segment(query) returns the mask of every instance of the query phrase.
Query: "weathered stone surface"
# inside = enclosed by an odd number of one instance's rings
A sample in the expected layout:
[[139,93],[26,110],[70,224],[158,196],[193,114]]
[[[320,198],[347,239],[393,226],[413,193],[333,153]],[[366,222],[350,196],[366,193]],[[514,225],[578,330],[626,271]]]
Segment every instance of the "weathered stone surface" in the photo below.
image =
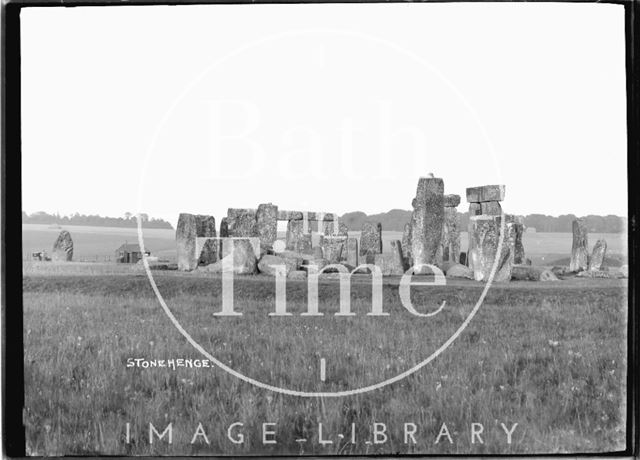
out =
[[285,266],[285,275],[288,275],[292,271],[296,271],[302,262],[302,259],[288,258],[276,256],[275,255],[263,254],[258,263],[258,270],[262,273],[274,276],[276,275],[276,270],[273,266]]
[[272,250],[273,244],[277,238],[277,227],[278,207],[270,203],[260,204],[256,212],[256,222],[258,236],[260,239],[262,253]]
[[471,187],[466,189],[467,202],[472,203],[477,203],[493,201],[503,201],[505,194],[505,185],[484,185],[486,186]]
[[[224,270],[225,264],[229,263],[234,274],[253,274],[257,273],[257,262],[256,251],[250,239],[248,238],[239,238],[237,239],[229,239],[227,244],[223,246],[224,250],[224,257],[216,262],[199,268],[199,270],[216,273]],[[233,248],[233,254],[229,254]]]
[[473,271],[467,266],[460,264],[456,263],[449,266],[444,274],[448,278],[459,278],[474,279]]
[[358,244],[358,239],[349,237],[346,241],[344,251],[345,252],[344,257],[347,264],[355,267],[358,266],[359,257]]
[[402,247],[403,255],[407,263],[410,264],[411,252],[411,222],[407,222],[404,226],[402,241]]
[[224,237],[224,238],[229,237],[228,222],[228,221],[227,217],[223,217],[221,220],[220,225],[220,232],[219,234],[221,238]]
[[497,216],[502,214],[502,209],[500,203],[497,201],[489,201],[480,203],[481,209],[481,214],[486,215],[495,215]]
[[493,281],[510,281],[514,256],[515,236],[515,230],[513,222],[505,222],[504,229],[505,233],[501,250],[499,251],[499,240],[501,224],[501,216],[470,216],[469,231],[469,249],[468,254],[469,266],[473,271],[475,281],[488,281],[497,257],[497,267]]
[[320,247],[314,247],[313,250],[313,257],[316,258],[324,258],[324,255],[323,248],[319,246]]
[[444,219],[442,245],[443,249],[443,261],[458,261],[460,250],[460,242],[459,221],[460,219],[456,209],[452,207],[444,207]]
[[348,226],[342,222],[338,222],[338,230],[336,234],[336,226],[334,221],[323,221],[322,228],[322,234],[326,236],[337,236],[348,237]]
[[259,236],[256,215],[256,210],[252,209],[245,209],[229,208],[227,214],[228,232],[230,237],[255,237]]
[[[443,226],[444,226],[444,181],[440,178],[427,178],[421,177],[418,183],[411,223],[411,254],[414,266],[422,264],[430,264],[437,265],[441,263]],[[417,275],[429,273],[428,267],[422,267],[414,271]]]
[[289,271],[288,277],[289,279],[296,280],[306,280],[307,278],[307,272],[302,270],[295,270],[290,272]]
[[558,277],[563,276],[568,274],[571,273],[568,266],[552,266],[551,271]]
[[585,270],[587,271],[583,271],[579,272],[576,276],[578,277],[585,278],[602,278],[607,279],[612,278],[612,274],[607,271],[601,270]]
[[[199,254],[196,254],[198,258],[198,265],[208,265],[218,261],[218,250],[220,246],[217,240],[207,240],[201,243],[198,243],[198,248]],[[216,237],[216,220],[213,216],[209,216],[201,214],[196,214],[196,237],[200,238],[205,237]]]
[[52,253],[51,257],[53,261],[72,261],[73,257],[73,250],[74,248],[72,239],[70,233],[66,230],[62,230],[59,234],[53,245]]
[[197,220],[196,215],[185,213],[180,213],[176,229],[176,240],[177,256],[178,270],[185,271],[194,270],[198,264],[198,258],[196,254]]
[[527,265],[514,265],[512,268],[512,280],[529,281],[558,281],[559,279],[553,271],[542,267],[538,267]]
[[524,222],[524,216],[516,216],[514,221],[516,236],[515,234],[514,261],[515,264],[525,264],[526,261],[524,245],[523,244]]
[[603,239],[599,239],[594,246],[591,257],[589,261],[589,270],[602,270],[607,248],[607,242]]
[[452,194],[446,194],[448,195],[444,195],[444,199],[443,202],[445,207],[456,207],[460,204],[461,200],[461,199],[460,195]]
[[481,206],[480,203],[470,203],[469,208],[469,216],[480,215],[482,214]]
[[390,243],[390,253],[380,254],[376,254],[374,257],[374,264],[380,267],[383,275],[402,275],[405,271],[405,263],[402,252],[401,241],[397,240],[392,240]]
[[382,227],[381,223],[365,222],[362,227],[360,241],[360,256],[373,260],[376,254],[382,253]]
[[571,271],[576,272],[588,269],[588,260],[589,256],[588,251],[588,237],[586,225],[583,219],[577,219],[573,221],[573,239],[570,266],[569,265]]
[[[278,213],[278,220],[282,221],[299,220],[303,220],[305,212],[301,211],[295,211],[280,210]],[[336,217],[333,213],[315,212],[306,212],[307,220],[310,221],[333,221]]]
[[345,243],[347,238],[345,237],[325,237],[322,247],[323,251],[323,256],[331,263],[338,263],[343,259],[343,255]]
[[308,252],[312,250],[311,237],[311,229],[310,225],[307,225],[306,233],[304,230],[304,222],[299,220],[290,220],[287,225],[286,242],[286,249],[299,252]]

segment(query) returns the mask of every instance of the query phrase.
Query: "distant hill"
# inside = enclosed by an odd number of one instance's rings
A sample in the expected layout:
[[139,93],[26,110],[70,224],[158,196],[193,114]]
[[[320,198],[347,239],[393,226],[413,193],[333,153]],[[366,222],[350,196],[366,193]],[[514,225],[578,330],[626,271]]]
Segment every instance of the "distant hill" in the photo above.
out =
[[[393,209],[386,213],[374,214],[369,216],[363,212],[357,211],[344,214],[341,219],[351,230],[359,230],[364,222],[381,222],[383,230],[392,231],[403,231],[405,224],[410,221],[412,212],[408,210]],[[562,215],[557,217],[539,214],[531,214],[524,217],[525,226],[534,228],[539,232],[572,232],[572,223],[577,217],[573,215]],[[627,218],[611,215],[603,216],[589,215],[584,217],[588,231],[596,233],[621,233],[626,232],[627,224]],[[465,232],[469,221],[469,212],[460,213],[461,229]]]
[[[30,215],[23,211],[22,214],[22,223],[32,224],[65,225],[99,226],[106,227],[128,227],[130,228],[137,227],[137,218],[128,213],[123,217],[105,217],[97,215],[83,215],[78,213],[68,216],[61,216],[57,214],[49,214],[42,211],[30,214]],[[172,225],[167,221],[160,219],[150,218],[145,214],[141,214],[143,228],[154,228],[173,229]]]

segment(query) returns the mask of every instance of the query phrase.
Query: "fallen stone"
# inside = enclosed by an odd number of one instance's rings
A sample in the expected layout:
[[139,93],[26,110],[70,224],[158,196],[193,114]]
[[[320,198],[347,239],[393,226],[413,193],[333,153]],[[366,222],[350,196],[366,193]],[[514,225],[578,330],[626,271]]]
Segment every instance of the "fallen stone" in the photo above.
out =
[[587,278],[602,278],[607,279],[612,277],[610,273],[608,271],[600,270],[585,270],[587,271],[582,271],[578,273],[577,273],[576,277]]
[[484,185],[486,186],[472,187],[466,189],[467,202],[472,203],[477,203],[493,201],[503,201],[505,194],[505,185]]
[[454,263],[447,267],[447,269],[444,273],[447,278],[459,278],[474,279],[474,275],[472,270],[464,265],[456,263]]
[[594,246],[591,256],[589,260],[589,270],[602,270],[604,261],[606,256],[607,244],[604,239],[599,239]]
[[[552,273],[553,273],[557,276],[564,276],[570,274],[571,272],[567,266],[555,266],[551,268]],[[526,263],[525,266],[527,265]]]
[[296,271],[302,262],[302,259],[288,258],[265,254],[260,259],[258,263],[258,270],[262,273],[274,276],[276,275],[276,268],[273,266],[285,266],[285,275],[288,275],[292,271]]
[[577,219],[573,221],[573,239],[570,266],[570,271],[577,272],[589,269],[588,268],[588,260],[589,256],[588,251],[588,237],[586,225],[583,219]]
[[313,259],[305,261],[305,263],[301,265],[301,268],[308,271],[310,266],[315,266],[315,268],[318,272],[324,268],[328,265],[329,265],[329,261],[328,260],[323,258],[324,259]]
[[73,251],[74,247],[72,239],[70,233],[66,230],[62,230],[59,234],[53,245],[52,253],[51,258],[54,261],[72,261],[73,257]]
[[[419,266],[425,264],[437,265],[441,263],[442,251],[442,238],[444,222],[444,181],[440,178],[427,178],[421,177],[418,183],[411,223],[411,254],[414,266]],[[429,268],[423,266],[414,271],[416,275],[429,273]]]
[[526,265],[514,265],[512,268],[512,280],[529,281],[558,281],[559,279],[553,271],[542,267],[537,267]]

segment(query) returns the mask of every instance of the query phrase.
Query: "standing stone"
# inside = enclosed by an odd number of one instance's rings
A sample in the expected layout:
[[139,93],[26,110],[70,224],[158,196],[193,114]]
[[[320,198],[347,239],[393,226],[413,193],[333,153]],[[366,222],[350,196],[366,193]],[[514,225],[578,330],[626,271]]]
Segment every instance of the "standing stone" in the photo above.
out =
[[323,221],[323,229],[322,233],[326,236],[339,236],[348,237],[348,227],[345,223],[341,222],[338,223],[338,234],[335,233],[335,223],[332,221]]
[[324,258],[328,260],[331,264],[340,262],[343,258],[344,245],[347,238],[337,238],[326,237],[324,241],[322,246],[323,250]]
[[505,222],[505,234],[501,251],[498,251],[501,222],[501,216],[488,216],[482,215],[470,217],[470,228],[469,237],[470,249],[468,253],[469,266],[473,271],[475,281],[488,281],[493,267],[497,260],[497,267],[493,281],[507,281],[511,279],[511,275],[514,257],[515,237],[515,230],[513,222]]
[[256,212],[256,221],[258,237],[259,237],[261,245],[261,252],[264,253],[273,249],[273,244],[277,238],[277,227],[278,207],[270,203],[265,204],[260,204]]
[[311,226],[307,224],[307,233],[304,232],[304,222],[301,220],[290,220],[287,225],[286,242],[286,249],[302,253],[311,253],[312,249],[312,241]]
[[480,203],[470,203],[469,208],[469,216],[480,215],[482,214],[481,206]]
[[603,269],[603,266],[607,248],[607,242],[603,239],[598,239],[594,247],[589,263],[589,270],[595,271]]
[[[202,248],[198,257],[198,265],[208,265],[217,261],[219,252],[219,243],[217,239],[213,240],[206,240],[202,246]],[[203,215],[195,215],[196,223],[196,237],[216,237],[216,228],[215,219],[213,216]]]
[[[441,246],[444,222],[444,181],[440,178],[423,177],[419,179],[416,196],[413,202],[414,206],[411,223],[411,253],[414,265],[425,264],[437,265],[442,263],[438,256],[442,254]],[[414,272],[417,275],[430,273],[429,267],[422,267]]]
[[405,271],[404,266],[403,253],[402,255],[401,243],[398,239],[390,242],[391,249],[391,253],[379,254],[374,255],[374,264],[379,267],[383,275],[403,275]]
[[358,246],[358,238],[347,238],[345,245],[346,254],[344,254],[345,259],[347,264],[357,268],[358,265],[359,257]]
[[53,245],[52,256],[51,255],[53,261],[72,261],[73,255],[73,242],[70,233],[66,230],[62,230],[55,241]]
[[227,217],[223,217],[221,220],[220,227],[220,237],[223,238],[229,237],[228,221]]
[[203,243],[198,255],[197,252],[197,237],[216,237],[215,217],[211,216],[182,213],[179,216],[176,232],[176,242],[178,266],[178,270],[188,271],[193,270],[199,265],[208,265],[214,263],[218,260],[219,246],[217,240],[207,240]]
[[[223,253],[224,257],[212,264],[206,266],[198,269],[204,271],[218,273],[224,271],[226,263],[229,263],[234,274],[255,274],[258,270],[257,264],[256,249],[249,238],[228,239],[228,244],[224,246],[225,248]],[[230,254],[233,247],[233,255]]]
[[583,271],[588,269],[588,237],[586,225],[583,219],[575,219],[572,226],[573,232],[573,237],[572,250],[570,264],[570,271],[575,272]]
[[525,254],[525,250],[523,244],[524,224],[524,220],[523,216],[515,216],[515,220],[514,220],[516,236],[515,240],[514,257],[514,264],[525,264],[526,259]]
[[444,207],[444,214],[443,239],[442,243],[443,247],[443,261],[450,261],[457,262],[459,257],[460,247],[459,216],[455,207]]
[[195,269],[199,263],[196,254],[197,220],[195,215],[186,213],[180,213],[176,229],[176,236],[177,258],[178,270],[185,271],[190,271]]
[[408,265],[412,265],[410,260],[411,256],[410,250],[411,248],[411,222],[409,222],[404,225],[402,241],[402,248],[403,254]]
[[373,263],[376,254],[382,254],[382,227],[381,223],[377,223],[365,222],[362,227],[360,241],[360,256],[364,256],[367,263]]

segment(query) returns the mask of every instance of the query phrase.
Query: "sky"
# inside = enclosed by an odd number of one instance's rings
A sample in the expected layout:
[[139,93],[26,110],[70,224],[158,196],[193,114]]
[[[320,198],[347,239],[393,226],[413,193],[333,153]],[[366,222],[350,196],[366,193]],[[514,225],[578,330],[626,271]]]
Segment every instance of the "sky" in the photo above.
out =
[[402,3],[398,4],[244,5],[29,8],[22,11],[22,210],[123,216],[125,212],[143,212],[175,223],[180,212],[211,214],[220,219],[229,207],[253,208],[270,201],[282,209],[333,212],[363,211],[369,214],[410,208],[419,177],[432,173],[445,181],[445,192],[463,195],[459,211],[466,211],[465,187],[492,184],[506,184],[505,213],[627,215],[624,14],[622,5],[531,3],[440,4]]

